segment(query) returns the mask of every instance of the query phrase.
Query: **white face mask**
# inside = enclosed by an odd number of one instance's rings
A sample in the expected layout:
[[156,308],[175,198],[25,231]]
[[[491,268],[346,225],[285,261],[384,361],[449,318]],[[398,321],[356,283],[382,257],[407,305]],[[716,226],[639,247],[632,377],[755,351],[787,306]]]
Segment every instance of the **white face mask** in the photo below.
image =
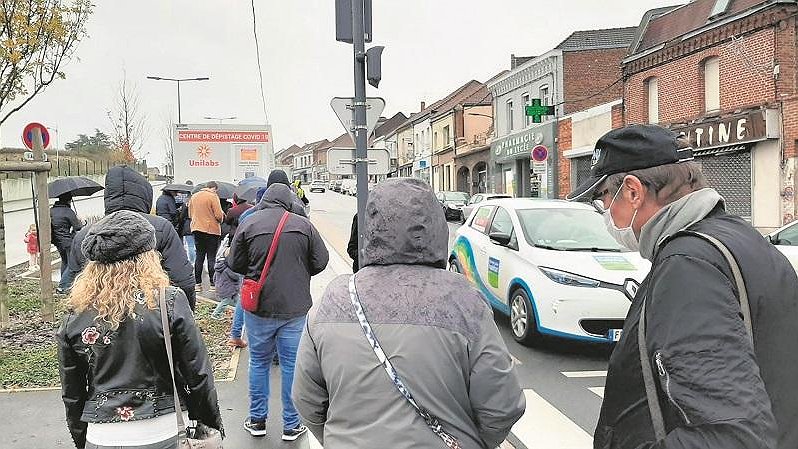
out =
[[624,185],[622,185],[616,193],[611,202],[609,208],[604,212],[603,216],[607,230],[614,239],[621,245],[632,251],[639,251],[639,241],[633,230],[632,226],[636,217],[638,211],[635,210],[630,224],[624,228],[617,228],[611,215],[611,208],[619,193],[620,193]]

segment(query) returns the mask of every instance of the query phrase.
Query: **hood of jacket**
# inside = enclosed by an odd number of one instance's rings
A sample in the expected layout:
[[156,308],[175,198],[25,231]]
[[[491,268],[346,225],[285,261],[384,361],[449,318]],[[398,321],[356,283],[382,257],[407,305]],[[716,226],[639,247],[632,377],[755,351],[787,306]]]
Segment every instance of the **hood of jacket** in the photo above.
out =
[[268,187],[261,200],[256,207],[256,210],[270,209],[277,208],[281,208],[292,213],[306,217],[304,206],[296,195],[288,186],[280,183],[275,183]]
[[104,195],[105,213],[107,215],[120,210],[127,210],[147,214],[151,212],[153,197],[153,189],[151,185],[144,176],[127,166],[118,166],[110,169],[106,175]]
[[448,239],[448,227],[439,203],[429,185],[421,180],[408,178],[383,181],[370,192],[366,208],[366,227],[364,235],[365,242],[363,251],[360,258],[361,266],[398,264],[429,265],[444,268],[446,264]]

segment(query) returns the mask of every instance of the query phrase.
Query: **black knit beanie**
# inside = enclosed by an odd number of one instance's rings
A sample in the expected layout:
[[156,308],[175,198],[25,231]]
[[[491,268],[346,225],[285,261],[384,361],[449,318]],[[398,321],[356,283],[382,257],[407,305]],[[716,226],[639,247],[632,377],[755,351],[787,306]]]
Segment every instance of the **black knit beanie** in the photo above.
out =
[[89,260],[103,264],[110,264],[132,258],[142,253],[152,250],[156,247],[155,229],[141,214],[126,210],[122,210],[108,215],[93,225],[90,229],[81,245],[81,249]]

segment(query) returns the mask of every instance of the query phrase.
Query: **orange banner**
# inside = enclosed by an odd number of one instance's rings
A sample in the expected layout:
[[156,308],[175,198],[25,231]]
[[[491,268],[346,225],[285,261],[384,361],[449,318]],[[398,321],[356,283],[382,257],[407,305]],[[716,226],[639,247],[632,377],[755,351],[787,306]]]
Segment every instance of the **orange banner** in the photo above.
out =
[[241,149],[240,152],[240,160],[243,161],[253,161],[257,162],[258,160],[258,150],[256,149]]

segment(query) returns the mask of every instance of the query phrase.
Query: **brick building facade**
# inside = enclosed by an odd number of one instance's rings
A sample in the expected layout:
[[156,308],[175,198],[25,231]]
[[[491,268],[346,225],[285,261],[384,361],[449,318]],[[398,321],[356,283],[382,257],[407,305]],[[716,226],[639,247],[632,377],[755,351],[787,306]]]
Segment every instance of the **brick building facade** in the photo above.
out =
[[[571,150],[572,140],[572,126],[571,115],[622,98],[622,76],[620,64],[636,31],[636,27],[575,31],[554,49],[540,56],[522,61],[502,78],[489,85],[496,100],[494,104],[497,138],[492,142],[491,190],[521,196],[544,197],[550,198],[564,196],[570,187],[572,167],[568,158],[563,157],[563,151]],[[556,115],[544,118],[543,124],[536,124],[523,116],[523,107],[533,98],[540,98],[543,104],[556,105]],[[549,148],[549,159],[544,174],[540,167],[535,171],[530,159],[532,147],[541,144]],[[577,126],[573,132],[587,132],[592,139],[594,124]],[[513,121],[505,111],[513,110],[517,117]],[[583,118],[591,123],[597,120],[591,115]],[[522,125],[513,127],[513,122]]]
[[623,63],[624,85],[623,120],[624,124],[657,123],[687,135],[693,143],[696,157],[709,181],[727,200],[727,209],[749,219],[761,230],[770,230],[793,220],[796,215],[796,205],[794,197],[798,131],[798,103],[796,79],[796,15],[798,7],[795,2],[743,0],[697,0],[680,7],[659,9],[647,13]]

